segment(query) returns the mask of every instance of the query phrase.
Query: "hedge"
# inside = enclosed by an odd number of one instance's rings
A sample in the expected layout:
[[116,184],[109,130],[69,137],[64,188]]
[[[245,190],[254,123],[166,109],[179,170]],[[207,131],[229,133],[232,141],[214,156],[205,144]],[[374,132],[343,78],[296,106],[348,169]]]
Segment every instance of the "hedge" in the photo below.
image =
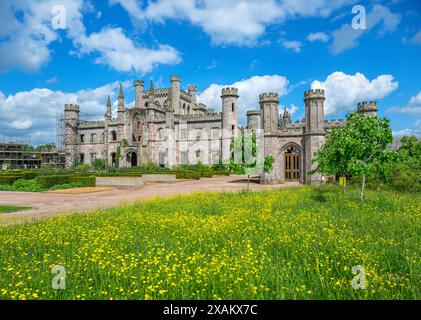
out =
[[74,184],[80,184],[84,187],[95,187],[96,185],[96,181],[95,177],[76,176],[74,177],[70,177],[69,179],[69,183]]
[[21,178],[21,176],[14,175],[14,176],[9,175],[11,176],[0,175],[0,185],[12,185],[13,183]]
[[66,175],[51,175],[49,176],[38,176],[37,175],[36,180],[41,187],[46,188],[50,188],[56,185],[68,184],[69,182],[70,176]]
[[176,173],[176,178],[179,179],[194,179],[199,180],[201,176],[199,172],[189,171],[179,171],[174,173]]

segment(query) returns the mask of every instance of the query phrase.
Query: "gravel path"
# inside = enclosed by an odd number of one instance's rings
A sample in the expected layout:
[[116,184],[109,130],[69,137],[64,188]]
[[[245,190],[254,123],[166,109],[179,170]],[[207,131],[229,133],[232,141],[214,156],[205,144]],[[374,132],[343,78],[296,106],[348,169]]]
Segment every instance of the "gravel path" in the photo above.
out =
[[[218,176],[213,178],[202,178],[199,180],[180,180],[174,183],[154,183],[148,184],[139,189],[120,190],[116,189],[90,193],[74,194],[48,193],[50,192],[39,193],[19,192],[0,191],[0,205],[14,205],[27,206],[33,208],[28,210],[3,214],[0,215],[0,221],[7,224],[24,220],[32,220],[57,215],[78,212],[82,213],[97,209],[101,209],[118,205],[122,203],[127,203],[150,198],[156,196],[164,197],[179,194],[186,194],[198,191],[212,191],[216,192],[233,191],[239,191],[246,188],[247,185],[246,176]],[[250,189],[255,191],[292,186],[299,186],[299,183],[293,183],[273,185],[262,185],[250,182]]]

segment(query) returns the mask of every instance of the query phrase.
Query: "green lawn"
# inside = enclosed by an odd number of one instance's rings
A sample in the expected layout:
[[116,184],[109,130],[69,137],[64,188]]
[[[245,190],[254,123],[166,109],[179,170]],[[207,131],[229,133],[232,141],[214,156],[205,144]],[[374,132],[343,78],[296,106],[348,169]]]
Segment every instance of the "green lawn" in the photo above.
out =
[[[348,190],[344,195],[338,187],[314,188],[308,186],[255,193],[200,193],[163,199],[159,198],[85,215],[74,215],[0,228],[0,299],[261,299],[421,299],[421,216],[420,195],[368,191],[365,202],[358,201],[358,190]],[[51,269],[56,266],[64,266],[66,271],[66,289],[54,290],[51,285],[53,275]],[[353,289],[352,284],[354,276],[352,269],[355,265],[364,267],[366,278],[366,289]]]
[[10,206],[0,205],[0,214],[3,213],[7,213],[19,211],[29,209],[29,207],[17,206]]

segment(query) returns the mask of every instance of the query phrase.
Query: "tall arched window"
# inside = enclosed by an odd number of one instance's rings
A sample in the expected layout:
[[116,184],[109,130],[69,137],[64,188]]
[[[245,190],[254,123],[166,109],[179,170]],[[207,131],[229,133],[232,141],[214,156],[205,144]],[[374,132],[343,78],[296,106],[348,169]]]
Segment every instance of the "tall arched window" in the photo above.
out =
[[113,141],[117,141],[117,134],[115,130],[114,130],[112,131],[111,132],[111,140]]

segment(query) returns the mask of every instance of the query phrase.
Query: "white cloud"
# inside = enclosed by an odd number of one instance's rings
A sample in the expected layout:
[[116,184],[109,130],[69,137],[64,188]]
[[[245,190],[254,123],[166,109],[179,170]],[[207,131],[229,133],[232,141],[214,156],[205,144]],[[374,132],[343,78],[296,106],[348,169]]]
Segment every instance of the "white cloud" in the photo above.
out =
[[312,89],[320,88],[326,90],[325,115],[342,113],[348,111],[355,110],[357,103],[365,100],[380,99],[386,96],[396,89],[399,85],[392,75],[381,75],[372,80],[367,79],[364,74],[358,73],[354,75],[348,75],[342,72],[333,72],[323,81],[313,81],[311,85]]
[[309,5],[307,0],[284,0],[280,1],[274,0],[261,1],[249,0],[203,0],[199,1],[191,0],[158,0],[154,2],[148,2],[143,8],[140,1],[132,0],[110,0],[110,3],[115,4],[119,3],[128,13],[132,19],[143,22],[164,23],[168,20],[178,20],[187,21],[201,28],[210,36],[213,43],[218,44],[255,45],[265,32],[267,27],[273,24],[281,23],[288,19],[293,19],[299,17],[327,17],[335,10],[343,6],[356,2],[356,0],[317,0]]
[[279,108],[281,112],[282,115],[283,111],[282,110],[286,109],[290,114],[291,115],[295,114],[298,110],[298,107],[296,105],[292,104],[288,107],[289,106],[285,106],[283,105],[279,107]]
[[380,37],[387,32],[391,32],[395,31],[401,20],[401,15],[393,13],[386,7],[378,4],[373,6],[371,11],[366,14],[366,29],[364,30],[358,29],[356,30],[352,28],[351,24],[345,24],[339,29],[332,32],[333,42],[330,48],[331,52],[335,54],[351,49],[359,45],[358,40],[364,33],[372,31],[377,26],[381,26],[378,33]]
[[403,39],[403,43],[408,44],[421,45],[421,28],[413,37],[409,39],[405,38]]
[[387,111],[389,112],[396,113],[400,113],[412,115],[421,115],[421,90],[417,95],[413,96],[412,96],[410,100],[406,106],[402,108],[396,107],[389,108]]
[[[76,52],[79,56],[90,54],[97,56],[95,62],[108,65],[119,71],[128,71],[133,70],[140,73],[150,72],[157,64],[174,64],[180,61],[179,53],[173,48],[167,45],[158,45],[154,48],[148,48],[136,43],[125,35],[121,28],[108,28],[88,34],[83,23],[83,13],[95,13],[93,5],[82,0],[45,0],[23,1],[1,0],[0,5],[0,39],[4,38],[0,43],[0,71],[7,71],[14,68],[18,68],[27,71],[37,71],[51,59],[50,45],[54,42],[59,40],[62,35],[67,36],[77,48]],[[51,10],[58,4],[64,7],[66,18],[65,30],[54,30],[52,23],[54,15]]]
[[154,49],[147,48],[136,45],[133,41],[125,36],[121,28],[106,28],[97,33],[93,33],[88,36],[82,35],[78,37],[75,41],[80,48],[79,55],[94,53],[100,54],[95,60],[96,63],[108,65],[118,71],[128,72],[134,70],[139,73],[145,73],[149,72],[158,64],[175,64],[179,63],[181,59],[177,51],[172,47],[165,45],[160,45]]
[[222,88],[227,87],[235,87],[239,89],[239,108],[238,113],[240,121],[244,121],[246,112],[248,110],[255,109],[259,109],[259,96],[261,93],[272,92],[276,92],[280,97],[285,95],[288,91],[289,81],[285,77],[278,75],[266,75],[264,76],[256,76],[229,84],[220,85],[218,84],[212,84],[201,93],[198,96],[198,101],[215,108],[216,111],[221,111],[221,107],[222,101],[220,97]]
[[319,41],[323,42],[327,42],[329,39],[330,38],[329,35],[323,32],[314,32],[316,33],[311,33],[305,38],[310,42]]
[[[82,112],[94,115],[94,117],[101,118],[105,112],[106,98],[109,93],[112,97],[116,97],[118,92],[119,82],[114,82],[94,89],[82,90],[75,92],[69,92],[55,91],[44,88],[37,88],[27,91],[18,92],[7,97],[0,91],[0,112],[2,116],[0,119],[0,128],[2,128],[2,135],[13,138],[29,138],[33,144],[55,142],[55,128],[56,124],[55,120],[58,113],[62,113],[64,108],[64,103],[75,103],[79,104]],[[125,87],[131,86],[131,82],[127,81],[122,84]]]
[[283,41],[282,44],[284,48],[289,49],[297,53],[301,51],[302,43],[299,41],[295,41],[296,40],[292,41]]

